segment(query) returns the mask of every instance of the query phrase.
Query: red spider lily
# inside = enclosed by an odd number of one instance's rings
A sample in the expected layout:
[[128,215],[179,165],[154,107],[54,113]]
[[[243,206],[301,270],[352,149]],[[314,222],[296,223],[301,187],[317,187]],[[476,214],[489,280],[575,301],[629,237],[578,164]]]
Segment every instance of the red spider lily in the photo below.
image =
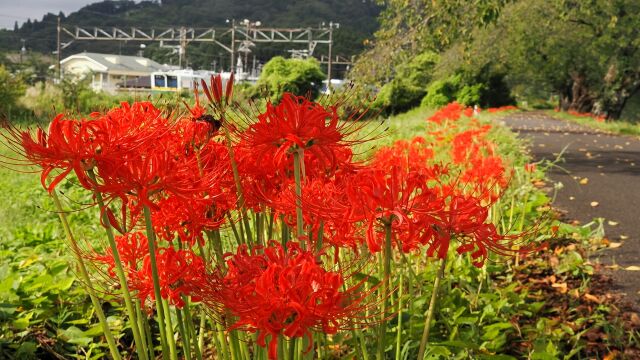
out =
[[[156,250],[156,258],[162,299],[167,299],[172,304],[181,308],[184,304],[182,297],[196,295],[196,291],[201,285],[206,272],[203,260],[190,250],[176,250],[171,247],[161,247]],[[155,300],[154,288],[147,237],[139,232],[135,232],[116,237],[116,244],[121,262],[126,273],[129,289],[136,292],[137,296],[145,306],[147,300]],[[104,254],[95,254],[89,255],[90,260],[108,265],[107,274],[115,278],[115,262],[112,251],[108,249]],[[197,295],[194,300],[198,300]]]
[[352,185],[348,190],[351,203],[357,212],[353,214],[366,224],[366,242],[370,252],[381,252],[384,241],[384,226],[391,226],[393,240],[399,249],[406,252],[416,249],[430,237],[430,230],[435,221],[435,217],[443,204],[437,190],[428,184],[430,179],[418,172],[407,171],[397,166],[390,169],[390,173],[386,170],[373,169],[360,172],[352,181]]
[[[41,179],[42,186],[50,192],[73,170],[81,183],[85,188],[91,188],[90,181],[85,172],[95,167],[95,158],[101,151],[102,145],[94,135],[97,123],[91,120],[85,120],[65,119],[62,113],[53,119],[47,132],[40,129],[36,130],[35,139],[30,131],[11,130],[7,139],[12,146],[18,148],[18,152],[23,154],[29,164],[34,164],[42,168]],[[56,170],[62,171],[54,177],[47,186],[47,178]]]
[[[184,306],[183,296],[192,296],[195,301],[199,301],[197,294],[203,282],[203,279],[206,273],[204,261],[191,250],[176,250],[170,247],[156,249],[156,256],[157,265],[161,297],[169,301],[169,303],[179,308]],[[130,273],[130,288],[137,292],[137,296],[141,300],[143,304],[150,299],[152,304],[155,299],[154,286],[150,258],[148,254],[143,258],[141,266],[138,270]]]
[[446,207],[441,212],[439,221],[434,227],[433,238],[427,243],[427,257],[435,256],[441,259],[446,257],[451,241],[455,240],[459,244],[456,250],[459,254],[470,252],[474,266],[479,267],[483,266],[490,252],[505,256],[520,253],[524,254],[535,250],[530,246],[516,247],[518,239],[522,241],[530,232],[511,235],[500,235],[493,224],[487,223],[489,204],[483,205],[480,199],[469,195],[456,194],[453,189],[450,195],[444,195],[448,198]]
[[433,115],[426,120],[440,124],[447,120],[454,121],[459,119],[463,113],[464,109],[462,105],[455,101],[445,106],[440,109]]
[[433,159],[434,155],[432,148],[426,146],[424,137],[415,137],[410,142],[406,140],[397,140],[392,147],[381,147],[375,154],[373,160],[377,167],[383,169],[395,166],[399,166],[416,171],[422,171],[429,172],[433,169],[427,167],[428,162]]
[[218,311],[220,306],[238,319],[230,326],[231,330],[240,328],[252,332],[257,332],[257,344],[265,348],[269,337],[269,359],[278,359],[277,347],[278,338],[283,335],[290,338],[306,337],[309,341],[309,350],[313,344],[312,331],[321,331],[327,334],[334,334],[348,324],[354,323],[357,315],[362,309],[362,303],[366,296],[359,292],[360,284],[348,289],[344,289],[344,277],[340,272],[327,271],[319,264],[315,253],[302,250],[297,243],[289,242],[286,250],[273,240],[268,247],[261,249],[255,249],[250,253],[246,246],[240,246],[235,254],[227,254],[227,269],[225,274],[217,273],[210,282],[211,287],[204,292],[203,301]]
[[258,116],[258,121],[250,126],[244,133],[240,134],[243,140],[242,145],[251,150],[256,164],[273,159],[276,166],[285,163],[292,163],[292,151],[301,150],[312,155],[315,160],[323,164],[325,168],[333,168],[337,166],[340,159],[338,149],[348,145],[347,136],[351,133],[343,123],[339,121],[337,108],[333,106],[326,107],[310,101],[304,97],[298,97],[286,92],[278,106],[268,103],[266,112]]
[[452,141],[451,155],[453,162],[458,164],[465,163],[472,157],[482,156],[483,155],[482,151],[488,152],[491,156],[493,153],[493,145],[484,138],[491,128],[490,124],[479,127],[475,127],[468,130],[456,133]]
[[[148,252],[148,241],[145,235],[139,232],[135,232],[133,233],[128,233],[122,236],[116,236],[115,240],[118,253],[121,262],[128,274],[137,270],[142,260]],[[99,263],[103,263],[108,265],[108,274],[113,277],[115,277],[115,260],[111,249],[107,249],[104,254],[91,255],[90,258]]]
[[178,241],[188,244],[191,246],[197,242],[202,244],[204,240],[203,235],[204,231],[219,229],[224,222],[224,215],[229,210],[225,207],[218,207],[217,200],[213,196],[203,195],[199,198],[189,199],[185,199],[174,196],[159,200],[156,207],[152,213],[152,222],[157,235],[162,239],[169,241],[173,240],[177,237]]
[[517,107],[512,105],[507,105],[509,106],[495,107],[489,108],[486,110],[490,113],[496,113],[500,112],[517,110],[518,109]]
[[508,183],[508,179],[505,173],[505,169],[502,158],[498,156],[489,156],[485,157],[476,157],[472,159],[467,163],[467,167],[462,174],[461,181],[472,185],[477,192],[484,193],[497,187],[504,189]]
[[529,173],[532,173],[536,171],[536,163],[528,163],[524,165],[524,170]]

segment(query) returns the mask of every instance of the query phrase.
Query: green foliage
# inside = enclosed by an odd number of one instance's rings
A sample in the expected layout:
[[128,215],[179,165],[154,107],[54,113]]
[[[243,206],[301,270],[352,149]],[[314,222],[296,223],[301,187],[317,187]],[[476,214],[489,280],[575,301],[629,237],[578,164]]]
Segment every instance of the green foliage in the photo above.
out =
[[2,65],[0,65],[0,114],[7,114],[10,110],[16,106],[18,98],[25,92],[25,85],[21,78],[18,75],[12,74]]
[[269,96],[273,101],[278,102],[286,91],[298,95],[304,96],[309,95],[313,98],[318,97],[322,82],[327,77],[321,70],[318,61],[314,59],[303,60],[301,59],[286,59],[280,56],[271,59],[264,67],[256,86],[258,90],[266,90]]
[[462,42],[469,40],[473,29],[477,26],[485,26],[491,23],[496,19],[507,0],[483,0],[472,2],[461,0],[442,1],[422,0],[413,1],[399,0],[383,1],[386,6],[379,17],[380,27],[375,34],[375,41],[367,42],[372,45],[358,58],[351,73],[352,77],[361,82],[378,86],[382,86],[397,75],[393,71],[417,56],[426,52],[439,54],[458,40]]
[[428,88],[425,97],[422,99],[421,106],[426,107],[435,108],[443,106],[455,100],[456,92],[457,94],[460,79],[458,77],[454,76],[449,78],[441,80],[436,80],[431,83]]
[[468,106],[472,106],[476,104],[480,104],[483,91],[487,86],[484,84],[475,84],[473,85],[465,85],[457,92],[456,97],[457,101],[462,104]]
[[426,52],[415,57],[405,64],[398,67],[395,78],[381,88],[372,107],[376,109],[382,110],[384,114],[394,114],[408,111],[410,109],[419,105],[426,92],[426,85],[430,82],[434,66],[438,61],[438,55],[432,52]]

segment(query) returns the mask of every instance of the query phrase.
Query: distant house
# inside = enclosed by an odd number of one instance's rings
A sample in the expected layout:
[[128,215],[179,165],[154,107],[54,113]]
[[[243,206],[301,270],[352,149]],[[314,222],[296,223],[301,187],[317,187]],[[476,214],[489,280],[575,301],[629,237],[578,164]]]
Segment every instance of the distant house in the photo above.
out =
[[119,88],[130,87],[148,87],[150,83],[150,77],[151,73],[171,69],[166,65],[162,65],[150,59],[137,56],[131,56],[83,52],[67,57],[61,61],[62,72],[63,76],[85,77],[91,77],[91,86],[94,90],[99,91],[115,92]]

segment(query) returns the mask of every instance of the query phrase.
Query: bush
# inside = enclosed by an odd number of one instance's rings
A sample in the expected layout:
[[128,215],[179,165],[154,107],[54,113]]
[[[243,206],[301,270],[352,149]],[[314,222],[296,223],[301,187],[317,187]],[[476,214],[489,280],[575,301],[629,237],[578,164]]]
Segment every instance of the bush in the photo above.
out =
[[393,114],[407,111],[419,104],[420,99],[424,96],[425,92],[422,88],[413,86],[406,81],[395,79],[384,85],[381,89],[372,105],[373,108],[381,110],[385,114]]
[[18,98],[25,92],[25,85],[20,77],[10,73],[3,65],[0,65],[0,114],[8,114],[11,110],[11,109],[16,107]]
[[484,108],[487,107],[497,107],[515,104],[515,100],[511,94],[509,89],[504,80],[504,75],[498,73],[494,73],[488,71],[482,71],[478,74],[472,74],[461,72],[443,79],[433,81],[427,89],[426,94],[422,100],[421,106],[426,107],[434,108],[443,106],[453,101],[456,101],[467,106],[479,105]]
[[309,95],[313,98],[318,97],[322,83],[326,76],[320,69],[320,65],[317,60],[313,59],[301,60],[303,59],[286,59],[278,55],[265,64],[257,84],[257,90],[266,89],[272,101],[279,102],[284,92],[289,92],[298,95]]
[[426,95],[424,97],[421,102],[421,106],[425,107],[434,108],[441,107],[455,100],[460,80],[458,75],[441,80],[437,80],[432,82],[427,89]]
[[486,87],[484,84],[475,84],[473,85],[466,85],[459,90],[456,95],[457,101],[462,104],[468,106],[472,106],[476,104],[481,104],[481,97]]

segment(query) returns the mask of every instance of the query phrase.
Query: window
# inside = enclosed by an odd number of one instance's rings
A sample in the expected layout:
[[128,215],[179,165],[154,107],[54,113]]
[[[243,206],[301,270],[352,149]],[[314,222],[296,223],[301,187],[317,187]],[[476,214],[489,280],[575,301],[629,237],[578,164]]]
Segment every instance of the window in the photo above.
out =
[[165,87],[166,85],[166,83],[164,75],[155,75],[154,78],[154,87]]
[[178,87],[177,80],[177,76],[167,76],[167,87],[172,88],[176,88]]

